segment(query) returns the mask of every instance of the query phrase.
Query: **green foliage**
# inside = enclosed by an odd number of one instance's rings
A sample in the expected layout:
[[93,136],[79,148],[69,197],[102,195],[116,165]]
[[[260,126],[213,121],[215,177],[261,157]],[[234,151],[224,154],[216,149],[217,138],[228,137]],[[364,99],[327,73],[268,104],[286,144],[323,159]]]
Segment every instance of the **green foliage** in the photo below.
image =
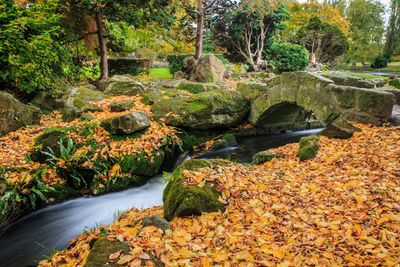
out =
[[346,14],[347,18],[350,22],[350,34],[349,36],[352,41],[349,51],[346,54],[346,59],[350,62],[372,62],[375,57],[381,52],[381,47],[384,32],[385,16],[385,8],[382,2],[370,0],[352,0],[346,10]]
[[191,56],[195,56],[192,54],[183,54],[179,55],[169,55],[167,58],[167,60],[169,64],[169,69],[171,74],[173,75],[177,72],[179,71],[183,71],[184,69],[183,65],[183,61],[186,57]]
[[17,88],[20,92],[30,94],[42,90],[52,91],[63,86],[68,81],[74,78],[77,70],[73,63],[70,49],[62,43],[63,36],[62,25],[62,15],[58,12],[59,4],[58,0],[42,1],[37,1],[30,3],[28,9],[23,5],[17,5],[11,0],[7,0],[0,5],[0,87],[16,90]]
[[349,43],[345,35],[336,25],[332,25],[322,21],[317,17],[311,17],[307,25],[304,26],[299,30],[294,38],[295,42],[305,47],[310,53],[314,53],[316,57],[317,62],[320,63],[329,65],[330,64],[334,64],[337,57],[340,56],[349,49]]
[[149,73],[151,65],[152,60],[148,59],[137,59],[115,58],[111,58],[113,59],[108,59],[110,76],[111,75],[118,75],[129,74],[135,76],[136,76],[142,73]]
[[280,73],[284,72],[297,71],[305,70],[308,65],[308,57],[307,52],[305,48],[299,45],[287,43],[274,43],[271,48],[268,56],[267,56],[275,70]]
[[389,24],[386,33],[385,53],[386,54],[391,55],[395,54],[399,54],[400,50],[400,0],[391,0],[390,15]]
[[25,210],[37,210],[38,204],[47,203],[47,199],[46,195],[56,190],[52,187],[46,186],[44,182],[41,180],[41,176],[44,171],[50,167],[46,166],[37,170],[27,171],[24,177],[21,181],[17,181],[13,183],[8,183],[6,186],[5,191],[0,197],[0,228],[11,222],[20,216]]
[[228,52],[224,55],[232,62],[246,62],[254,69],[258,68],[259,62],[263,53],[265,53],[274,41],[274,35],[287,26],[282,22],[290,18],[289,14],[282,5],[276,5],[268,1],[242,1],[236,9],[230,10],[214,18],[213,33],[213,37],[217,45],[223,48]]
[[173,78],[173,76],[168,68],[153,68],[150,70],[149,77],[154,78]]
[[390,57],[389,57],[385,55],[378,55],[371,64],[371,68],[376,69],[383,68],[387,67],[390,60]]
[[393,79],[395,80],[390,80],[389,82],[389,86],[390,85],[398,89],[400,89],[400,79]]

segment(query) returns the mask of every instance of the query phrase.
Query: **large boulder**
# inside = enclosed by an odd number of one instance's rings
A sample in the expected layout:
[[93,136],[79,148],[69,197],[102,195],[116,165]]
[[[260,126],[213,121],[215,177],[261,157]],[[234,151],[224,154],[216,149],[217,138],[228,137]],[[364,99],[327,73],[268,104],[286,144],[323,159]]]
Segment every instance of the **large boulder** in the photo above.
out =
[[190,75],[190,79],[196,81],[206,83],[213,83],[222,82],[224,77],[225,70],[225,66],[223,62],[214,55],[205,55],[200,57],[199,61],[194,61],[190,64],[197,64],[194,71],[191,71]]
[[336,84],[346,86],[351,86],[361,88],[375,88],[376,84],[373,82],[369,80],[359,77],[338,72],[331,72],[329,73],[323,74],[323,76],[329,79],[334,81]]
[[164,215],[165,219],[169,220],[169,221],[176,217],[180,217],[194,215],[201,215],[202,212],[213,212],[224,209],[225,205],[219,201],[220,194],[216,189],[218,184],[214,181],[206,181],[202,187],[195,185],[188,185],[184,182],[188,179],[184,176],[185,171],[196,171],[202,168],[207,168],[219,165],[229,164],[229,162],[221,160],[188,160],[181,165],[172,173],[172,180],[167,185],[163,193]]
[[394,95],[379,89],[361,88],[339,85],[335,84],[334,81],[318,75],[305,72],[290,72],[268,80],[266,84],[242,83],[238,84],[237,90],[241,92],[251,100],[251,109],[249,117],[249,122],[253,125],[259,127],[264,127],[278,123],[285,122],[292,122],[305,120],[311,115],[313,119],[323,122],[326,126],[324,134],[331,137],[346,138],[351,136],[357,129],[346,122],[349,121],[377,125],[387,122],[392,112],[394,101]]
[[101,125],[104,129],[112,134],[117,135],[128,135],[138,131],[144,130],[150,126],[150,122],[149,118],[147,114],[142,112],[133,112],[126,114],[107,119],[102,122]]
[[39,123],[41,118],[42,114],[39,108],[31,106],[26,105],[22,103],[13,96],[6,92],[0,91],[0,136],[16,130],[21,127],[26,125],[31,124]]
[[400,89],[395,88],[390,86],[385,87],[379,88],[381,90],[385,92],[387,92],[393,94],[395,97],[395,104],[400,105]]
[[105,95],[110,96],[118,96],[122,95],[133,96],[138,95],[142,92],[145,91],[144,86],[139,82],[135,80],[132,76],[128,75],[117,75],[112,77],[109,81],[104,82],[101,86],[101,90],[103,90]]
[[91,102],[102,101],[105,97],[103,93],[95,90],[95,87],[88,85],[83,85],[85,86],[80,86],[69,89],[67,93],[62,97],[64,104],[64,108],[62,109],[63,119],[68,122],[80,117],[83,113],[87,112],[91,112],[102,111],[100,107]]
[[153,113],[156,120],[163,118],[165,118],[168,125],[191,129],[202,129],[200,130],[222,127],[232,127],[237,125],[244,119],[248,112],[249,108],[248,101],[240,92],[223,90],[214,90],[212,91],[204,92],[192,96],[163,99],[154,104],[151,110]]

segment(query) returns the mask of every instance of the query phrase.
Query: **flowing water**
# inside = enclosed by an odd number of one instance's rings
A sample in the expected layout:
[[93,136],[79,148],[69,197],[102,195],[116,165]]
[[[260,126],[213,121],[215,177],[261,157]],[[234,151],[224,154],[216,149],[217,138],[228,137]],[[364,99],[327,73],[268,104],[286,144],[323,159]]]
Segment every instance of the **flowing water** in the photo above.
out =
[[[141,209],[162,205],[162,193],[166,185],[161,174],[149,179],[146,185],[118,192],[96,197],[82,197],[36,211],[10,225],[0,237],[0,266],[20,267],[36,264],[50,252],[43,248],[61,250],[65,249],[67,244],[75,237],[79,235],[84,231],[102,224],[111,224],[119,212],[134,207]],[[226,158],[240,162],[250,162],[252,155],[260,151],[290,143],[297,142],[301,137],[317,133],[320,129],[294,132],[271,135],[239,138],[237,146],[196,155],[192,157],[203,159],[220,158]],[[186,156],[181,162],[191,158]]]

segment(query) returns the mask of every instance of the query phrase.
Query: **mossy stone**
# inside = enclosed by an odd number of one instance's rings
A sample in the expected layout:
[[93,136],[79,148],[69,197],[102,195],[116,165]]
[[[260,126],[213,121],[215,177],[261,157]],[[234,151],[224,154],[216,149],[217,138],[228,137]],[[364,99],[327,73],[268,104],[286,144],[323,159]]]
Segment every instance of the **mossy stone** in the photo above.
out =
[[309,145],[302,148],[298,151],[298,155],[297,155],[302,161],[311,159],[311,158],[315,157],[318,151],[318,147],[314,145]]
[[389,81],[389,85],[394,87],[398,89],[400,89],[400,78],[396,78],[398,79],[394,79]]
[[320,140],[319,140],[318,136],[314,135],[309,136],[303,137],[302,137],[299,142],[300,148],[311,145],[320,146],[318,145]]
[[119,251],[122,250],[121,254],[128,255],[130,250],[131,246],[128,242],[124,242],[114,241],[114,242],[107,240],[107,236],[102,236],[97,240],[96,240],[87,258],[85,266],[90,267],[116,266],[129,266],[127,265],[120,265],[115,262],[110,261],[109,258],[110,255]]
[[185,96],[166,99],[162,99],[153,105],[151,111],[153,112],[155,121],[165,118],[167,124],[170,125],[183,128],[203,130],[224,127],[232,127],[237,125],[244,119],[248,112],[249,108],[247,99],[240,93],[235,91],[221,90],[213,90],[186,97]]
[[254,155],[253,155],[251,164],[254,165],[256,165],[261,164],[265,162],[270,161],[274,158],[283,158],[286,156],[282,154],[274,154],[263,151],[262,151],[260,152],[259,152]]
[[220,194],[216,189],[217,185],[216,182],[207,181],[203,187],[201,187],[190,185],[182,185],[186,179],[182,172],[185,170],[197,170],[206,167],[211,167],[216,165],[227,164],[227,161],[217,160],[189,160],[184,163],[175,170],[172,175],[172,179],[168,184],[163,193],[164,213],[164,217],[169,221],[176,217],[195,215],[201,215],[202,212],[214,212],[220,210],[224,210],[225,205],[218,201]]
[[215,149],[220,149],[225,148],[231,146],[237,145],[237,142],[235,136],[232,134],[225,134],[222,138],[222,140],[215,143],[213,147]]

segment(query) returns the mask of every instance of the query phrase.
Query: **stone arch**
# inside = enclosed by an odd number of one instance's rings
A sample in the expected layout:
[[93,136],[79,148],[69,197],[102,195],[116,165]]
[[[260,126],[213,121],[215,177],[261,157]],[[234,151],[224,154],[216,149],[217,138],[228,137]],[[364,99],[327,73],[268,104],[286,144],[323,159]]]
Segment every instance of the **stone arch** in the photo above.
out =
[[292,114],[287,110],[294,110],[298,108],[314,114],[316,119],[324,123],[326,127],[325,134],[334,137],[349,137],[357,129],[346,122],[351,121],[377,125],[387,121],[391,114],[394,101],[394,95],[379,90],[337,85],[331,80],[324,77],[306,72],[289,72],[268,80],[265,84],[253,83],[238,83],[238,90],[250,99],[251,103],[251,109],[248,122],[257,127],[273,122],[278,118],[277,113],[282,112],[284,118]]

